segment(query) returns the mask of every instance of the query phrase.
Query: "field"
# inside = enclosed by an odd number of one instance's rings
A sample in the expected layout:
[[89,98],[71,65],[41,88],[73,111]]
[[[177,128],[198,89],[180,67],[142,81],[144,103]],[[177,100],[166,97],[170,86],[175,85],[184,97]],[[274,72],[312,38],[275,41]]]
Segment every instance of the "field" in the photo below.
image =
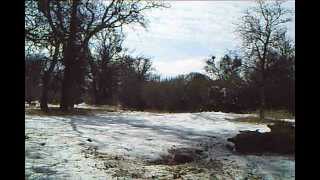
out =
[[46,116],[42,114],[26,113],[25,120],[26,134],[26,160],[25,167],[27,179],[45,178],[50,179],[247,179],[294,179],[295,165],[295,160],[293,156],[267,155],[241,155],[231,150],[231,145],[227,139],[235,135],[241,130],[256,130],[263,132],[271,130],[264,124],[243,122],[235,120],[253,116],[249,114],[236,114],[216,112],[186,113],[157,113],[122,111],[110,112],[99,110],[86,115],[56,115]]

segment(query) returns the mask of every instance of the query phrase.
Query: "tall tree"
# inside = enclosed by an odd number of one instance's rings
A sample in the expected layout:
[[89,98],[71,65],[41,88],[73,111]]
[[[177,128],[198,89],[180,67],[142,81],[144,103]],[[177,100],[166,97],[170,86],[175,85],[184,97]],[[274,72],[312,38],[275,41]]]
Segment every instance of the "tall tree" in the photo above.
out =
[[34,54],[30,55],[27,55],[25,58],[25,99],[30,105],[31,101],[38,100],[40,96],[41,92],[40,94],[41,86],[40,88],[41,80],[41,74],[43,74],[44,66],[45,65],[44,63],[43,56],[37,55],[38,54]]
[[149,9],[157,7],[164,7],[163,2],[157,1],[125,0],[113,0],[109,1],[95,0],[72,0],[68,1],[30,0],[30,2],[37,3],[38,9],[46,19],[48,26],[54,35],[62,44],[63,53],[64,73],[62,92],[60,105],[63,110],[67,110],[73,106],[77,97],[75,97],[76,93],[73,91],[80,89],[83,82],[86,66],[87,68],[87,59],[89,48],[88,44],[91,38],[96,34],[105,29],[111,29],[134,23],[145,25],[146,20],[142,12]]
[[250,8],[247,10],[242,18],[241,22],[238,26],[237,30],[241,37],[243,42],[243,48],[247,58],[245,65],[246,67],[253,68],[259,73],[260,101],[260,111],[259,115],[261,120],[265,120],[265,99],[266,101],[265,92],[265,87],[269,65],[272,60],[269,57],[270,52],[279,50],[278,46],[281,39],[286,32],[285,24],[291,20],[288,16],[290,11],[282,7],[282,2],[278,1],[269,1],[257,0],[257,7]]
[[103,31],[99,33],[95,36],[94,43],[92,43],[93,48],[92,49],[89,57],[88,57],[90,68],[90,75],[93,98],[93,102],[96,104],[103,104],[112,99],[117,88],[119,73],[119,62],[117,62],[121,56],[122,48],[122,43],[124,39],[124,36],[122,32],[115,29],[112,29],[108,31]]
[[[212,95],[215,101],[221,101],[214,104],[219,104],[218,108],[227,111],[235,110],[236,106],[237,108],[241,105],[238,102],[240,93],[240,89],[243,81],[240,75],[242,68],[242,61],[236,53],[231,51],[226,55],[222,57],[220,61],[216,63],[214,58],[209,58],[206,62],[205,71],[214,79],[214,83],[216,86],[211,89]],[[216,93],[219,88],[220,96]]]
[[42,78],[42,92],[40,100],[40,106],[41,110],[46,111],[48,111],[48,94],[53,72],[59,59],[60,49],[61,44],[58,42],[54,42],[53,46],[50,46],[50,52],[49,52],[51,57],[53,57],[48,60],[49,62],[49,67],[45,70],[43,75]]
[[38,7],[35,1],[25,1],[25,10],[26,14],[25,19],[25,30],[26,52],[28,54],[35,54],[40,53],[44,54],[42,57],[41,61],[45,64],[42,68],[43,73],[41,73],[41,85],[42,83],[41,89],[40,106],[43,111],[48,111],[48,94],[49,88],[51,81],[51,75],[55,68],[59,58],[61,55],[60,49],[61,43],[50,28],[47,20],[38,9]]
[[136,57],[133,57],[126,55],[122,58],[120,68],[121,66],[120,75],[120,87],[119,98],[122,104],[129,107],[132,107],[140,109],[144,108],[145,104],[145,103],[142,98],[142,88],[144,84],[149,78],[151,74],[150,73],[152,70],[152,64],[150,59],[145,57],[140,56]]

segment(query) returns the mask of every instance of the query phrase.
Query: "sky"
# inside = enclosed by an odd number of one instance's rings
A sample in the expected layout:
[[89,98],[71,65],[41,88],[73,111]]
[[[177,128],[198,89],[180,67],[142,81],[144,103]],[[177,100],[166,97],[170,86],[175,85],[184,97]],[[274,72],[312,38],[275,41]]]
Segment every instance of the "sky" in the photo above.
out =
[[[186,74],[192,72],[197,72],[204,73],[205,59],[213,55],[219,59],[230,50],[240,49],[241,41],[237,36],[235,32],[235,27],[244,11],[247,8],[256,4],[252,1],[241,1],[166,1],[172,7],[161,9],[156,9],[146,12],[145,15],[149,22],[147,29],[135,26],[124,28],[127,35],[124,46],[129,49],[129,52],[135,55],[143,55],[151,58],[155,72],[159,74],[163,77],[173,77],[180,74]],[[292,21],[287,25],[289,37],[294,41],[295,33],[295,22],[293,13]],[[284,3],[284,7],[288,8],[294,12],[295,6],[295,1],[289,0]]]

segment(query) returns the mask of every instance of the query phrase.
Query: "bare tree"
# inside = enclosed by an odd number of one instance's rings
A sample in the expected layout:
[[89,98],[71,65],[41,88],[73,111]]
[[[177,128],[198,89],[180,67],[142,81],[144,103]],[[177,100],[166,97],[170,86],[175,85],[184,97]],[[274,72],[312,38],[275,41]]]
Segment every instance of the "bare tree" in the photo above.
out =
[[204,68],[205,70],[208,74],[210,76],[214,79],[220,78],[221,80],[221,75],[219,69],[216,65],[216,57],[214,56],[209,57],[211,58],[206,59],[206,66]]
[[254,7],[247,10],[241,20],[241,24],[239,24],[237,30],[241,37],[243,42],[243,47],[247,60],[244,65],[244,66],[248,68],[252,68],[258,72],[260,76],[259,80],[260,94],[260,119],[263,120],[265,119],[265,112],[264,114],[265,106],[265,87],[266,77],[270,62],[272,59],[268,58],[270,53],[273,51],[279,51],[279,44],[284,36],[287,30],[286,29],[285,24],[291,20],[288,16],[290,13],[290,11],[282,7],[282,2],[278,1],[269,1],[257,0],[257,7]]
[[[128,24],[135,23],[145,26],[146,20],[142,12],[149,9],[160,7],[164,7],[164,3],[160,1],[125,0],[113,0],[109,1],[97,0],[72,0],[68,1],[30,0],[30,2],[37,4],[38,9],[42,14],[45,19],[50,30],[56,39],[62,43],[64,71],[64,76],[62,86],[62,92],[60,106],[63,110],[67,110],[73,106],[76,97],[74,91],[80,88],[83,82],[85,70],[87,66],[87,62],[89,49],[88,45],[91,38],[98,33],[106,29],[111,29],[124,26]],[[29,32],[33,32],[31,28]]]
[[124,35],[122,32],[115,29],[112,29],[108,31],[102,31],[98,33],[92,41],[95,41],[91,45],[91,50],[88,56],[88,60],[90,69],[90,73],[88,75],[91,80],[93,95],[94,103],[97,104],[105,103],[107,98],[113,96],[113,92],[112,90],[117,88],[116,86],[117,82],[117,78],[119,74],[118,69],[116,62],[120,57],[120,53],[122,52],[122,44],[124,40]]
[[25,9],[26,14],[25,19],[25,33],[26,49],[27,53],[32,53],[30,54],[38,53],[45,50],[46,52],[41,61],[46,63],[43,67],[43,72],[41,75],[41,85],[42,83],[41,89],[40,106],[43,111],[48,111],[48,93],[51,80],[51,75],[55,68],[59,58],[61,55],[61,41],[56,37],[48,24],[47,20],[38,9],[37,4],[33,1],[25,1],[26,8]]

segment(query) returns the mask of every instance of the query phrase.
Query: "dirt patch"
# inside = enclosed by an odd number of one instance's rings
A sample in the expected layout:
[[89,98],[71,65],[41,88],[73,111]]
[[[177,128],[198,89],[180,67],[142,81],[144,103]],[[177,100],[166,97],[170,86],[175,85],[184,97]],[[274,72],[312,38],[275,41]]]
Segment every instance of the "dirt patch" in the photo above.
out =
[[194,148],[172,148],[168,150],[168,154],[166,155],[162,155],[159,159],[148,162],[151,164],[158,165],[162,164],[163,165],[176,165],[188,163],[192,162],[196,160],[199,160],[203,152],[203,150]]
[[292,123],[282,122],[279,122],[268,125],[271,130],[270,132],[262,133],[255,131],[239,131],[241,133],[232,138],[229,138],[228,141],[234,143],[234,147],[237,152],[244,154],[256,154],[258,155],[267,153],[286,154],[295,154],[295,134],[294,127]]
[[110,109],[103,108],[99,109],[81,108],[74,108],[70,110],[66,111],[62,111],[59,107],[50,107],[48,111],[46,112],[45,112],[38,108],[25,108],[25,113],[29,115],[48,116],[59,116],[78,115],[95,115],[96,113],[107,112],[114,112],[118,111],[117,109],[109,108]]
[[215,172],[219,172],[222,167],[222,163],[217,161],[213,161],[209,163],[204,163],[200,157],[203,153],[202,150],[194,148],[173,148],[168,150],[169,155],[163,156],[159,159],[155,161],[149,162],[144,161],[135,159],[129,159],[122,156],[110,155],[110,154],[98,152],[95,147],[89,146],[91,147],[84,148],[83,153],[88,158],[93,158],[97,159],[102,163],[95,168],[103,169],[107,174],[112,174],[112,177],[123,177],[131,179],[193,179],[196,177],[203,177],[199,179],[209,179],[212,169],[218,170]]
[[98,160],[96,165],[95,163],[94,167],[98,169],[103,170],[107,173],[112,175],[112,177],[123,177],[131,179],[139,179],[144,177],[145,171],[143,162],[136,160],[132,159],[128,159],[123,156],[113,155],[106,153],[99,152],[98,153],[97,148],[98,147],[90,146],[83,149],[82,152],[86,158],[92,158]]

